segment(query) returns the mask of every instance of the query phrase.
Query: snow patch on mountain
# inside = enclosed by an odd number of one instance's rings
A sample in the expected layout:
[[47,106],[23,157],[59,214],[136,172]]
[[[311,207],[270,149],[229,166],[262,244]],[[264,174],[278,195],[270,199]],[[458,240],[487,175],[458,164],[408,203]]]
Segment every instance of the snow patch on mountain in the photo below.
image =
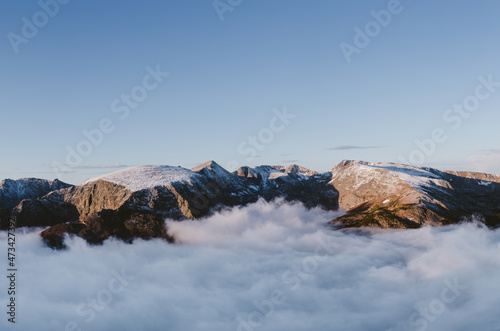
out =
[[176,182],[186,182],[191,183],[196,180],[202,178],[202,175],[181,167],[169,166],[143,166],[133,167],[117,171],[112,173],[89,179],[82,184],[85,185],[100,180],[108,181],[125,187],[129,190],[133,192],[156,187],[170,185]]
[[417,189],[434,184],[442,186],[443,182],[441,178],[435,174],[430,171],[430,168],[421,168],[413,166],[407,165],[388,163],[379,163],[373,164],[374,163],[367,165],[375,168],[385,169],[395,174],[402,180],[406,182],[413,188]]
[[445,186],[446,184],[442,177],[433,172],[431,168],[425,168],[408,165],[399,164],[382,162],[380,163],[373,163],[358,161],[345,161],[348,162],[352,162],[358,166],[358,175],[365,176],[367,179],[377,174],[373,171],[376,169],[388,170],[392,175],[396,176],[395,178],[403,181],[415,189],[420,189],[434,184],[438,186]]
[[252,168],[250,167],[246,167],[250,176],[252,177],[256,177],[260,176],[264,184],[266,181],[282,177],[285,177],[292,173],[298,176],[294,176],[300,180],[309,178],[311,176],[318,175],[318,173],[309,169],[294,164],[287,167],[281,166],[277,166],[263,165]]
[[33,183],[39,182],[40,180],[33,178],[24,178],[17,180],[5,179],[0,182],[0,191],[8,191],[9,194],[15,196],[22,196],[26,194],[30,190],[34,187]]

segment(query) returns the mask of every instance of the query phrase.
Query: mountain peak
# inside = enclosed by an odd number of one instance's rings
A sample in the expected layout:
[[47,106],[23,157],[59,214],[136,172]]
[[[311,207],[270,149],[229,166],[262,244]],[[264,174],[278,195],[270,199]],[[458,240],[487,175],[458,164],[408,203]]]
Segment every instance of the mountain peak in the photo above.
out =
[[359,160],[343,160],[336,166],[339,167],[343,166],[344,167],[349,165],[352,164],[365,165],[370,163],[365,161]]
[[289,166],[285,169],[285,172],[299,172],[301,167],[300,166],[296,164],[293,164]]
[[216,169],[225,169],[219,165],[219,164],[212,160],[210,160],[192,168],[191,171],[195,172],[199,172],[203,169],[215,170]]
[[228,184],[237,180],[232,174],[215,162],[215,161],[211,160],[197,166],[190,170],[194,172],[206,176],[224,186]]
[[97,177],[86,180],[82,185],[88,184],[99,180],[103,180],[124,186],[129,190],[133,192],[153,187],[170,185],[175,182],[189,182],[200,175],[192,171],[178,166],[158,165],[147,165],[143,166],[131,167]]
[[296,164],[292,164],[284,169],[284,172],[287,173],[299,173],[305,175],[310,176],[318,174],[317,172],[304,167],[300,166]]

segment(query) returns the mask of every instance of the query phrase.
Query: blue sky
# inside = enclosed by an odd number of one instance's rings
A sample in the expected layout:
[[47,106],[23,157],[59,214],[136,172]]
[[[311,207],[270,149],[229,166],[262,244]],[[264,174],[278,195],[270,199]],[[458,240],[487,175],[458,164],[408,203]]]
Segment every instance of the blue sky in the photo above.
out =
[[[219,1],[219,8],[231,9],[218,13],[212,1],[68,1],[56,10],[52,0],[41,0],[53,17],[39,12],[43,10],[38,1],[4,1],[0,6],[0,73],[2,132],[0,178],[38,177],[52,179],[56,177],[76,184],[87,178],[116,170],[121,166],[152,164],[180,165],[189,168],[212,158],[223,166],[296,163],[318,171],[327,171],[343,159],[398,162],[404,159],[443,169],[462,169],[500,173],[499,123],[500,87],[481,88],[479,78],[500,82],[499,2],[493,0],[441,2],[419,0],[383,1],[264,1]],[[448,121],[442,118],[450,108],[474,96],[478,87],[486,96],[457,124],[456,113],[448,113]],[[115,107],[127,105],[119,98],[142,90],[145,78],[150,89],[142,100],[126,115]],[[341,48],[342,43],[355,47],[356,28],[371,35],[369,44],[351,55],[349,64]],[[93,142],[81,132],[98,129],[103,120],[114,129]],[[390,12],[390,22],[381,26],[371,12]],[[156,69],[169,75],[156,81],[146,76]],[[256,137],[259,149],[255,158],[248,151],[253,148],[248,137]],[[285,122],[272,119],[284,111],[295,116]],[[67,162],[68,148],[79,154],[80,159]],[[36,35],[30,36],[26,23],[39,25]],[[435,130],[441,130],[439,142],[428,143]],[[90,153],[79,153],[78,149],[90,146]]]

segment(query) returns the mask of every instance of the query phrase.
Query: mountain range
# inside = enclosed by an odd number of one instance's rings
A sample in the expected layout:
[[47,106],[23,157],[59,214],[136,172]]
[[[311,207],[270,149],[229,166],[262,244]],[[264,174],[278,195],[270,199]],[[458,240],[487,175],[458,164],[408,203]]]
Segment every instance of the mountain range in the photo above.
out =
[[343,210],[343,215],[331,221],[335,229],[371,226],[386,228],[416,228],[426,225],[440,226],[466,221],[477,220],[491,227],[497,227],[500,223],[500,176],[473,172],[442,171],[431,168],[391,163],[374,163],[346,160],[327,172],[319,173],[297,165],[242,167],[231,173],[212,160],[191,169],[173,166],[144,166],[128,168],[88,180],[79,185],[69,185],[58,180],[50,181],[32,178],[15,180],[6,179],[0,182],[0,227],[6,229],[8,216],[16,216],[18,226],[38,226],[49,227],[40,234],[46,243],[53,248],[64,248],[65,234],[78,235],[93,244],[98,244],[112,236],[130,242],[135,238],[163,238],[169,241],[176,241],[167,232],[164,220],[168,218],[181,221],[200,219],[222,209],[249,204],[261,199],[269,201],[280,198],[290,202],[299,202],[310,208],[319,207],[329,210]]

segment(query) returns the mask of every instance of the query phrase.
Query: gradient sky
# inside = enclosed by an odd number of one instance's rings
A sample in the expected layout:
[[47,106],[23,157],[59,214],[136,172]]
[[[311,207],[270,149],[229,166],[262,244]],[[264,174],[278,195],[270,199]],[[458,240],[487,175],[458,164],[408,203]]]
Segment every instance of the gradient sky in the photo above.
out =
[[[56,177],[76,185],[85,179],[127,166],[154,164],[178,165],[189,168],[211,159],[226,167],[230,164],[247,165],[296,163],[318,171],[327,171],[344,159],[398,162],[401,156],[408,158],[417,148],[415,141],[428,139],[436,128],[442,128],[448,138],[423,160],[422,164],[443,169],[462,169],[500,173],[499,122],[500,86],[455,130],[442,118],[446,111],[475,93],[480,75],[500,82],[499,2],[401,0],[398,12],[348,64],[341,50],[340,43],[354,44],[356,26],[362,29],[374,19],[370,12],[388,9],[388,1],[262,0],[243,1],[219,17],[212,1],[119,1],[73,0],[59,7],[59,11],[15,52],[8,33],[23,36],[23,16],[31,23],[41,9],[37,1],[21,1],[3,1],[0,5],[0,75],[2,127],[0,178],[38,177],[52,179]],[[120,114],[112,111],[112,102],[142,83],[149,67],[158,66],[170,75],[122,120]],[[54,172],[54,162],[65,165],[68,147],[74,149],[86,138],[81,131],[96,129],[105,117],[115,126],[70,172]],[[251,160],[237,149],[248,138],[268,129],[275,110],[285,109],[296,116]]]

